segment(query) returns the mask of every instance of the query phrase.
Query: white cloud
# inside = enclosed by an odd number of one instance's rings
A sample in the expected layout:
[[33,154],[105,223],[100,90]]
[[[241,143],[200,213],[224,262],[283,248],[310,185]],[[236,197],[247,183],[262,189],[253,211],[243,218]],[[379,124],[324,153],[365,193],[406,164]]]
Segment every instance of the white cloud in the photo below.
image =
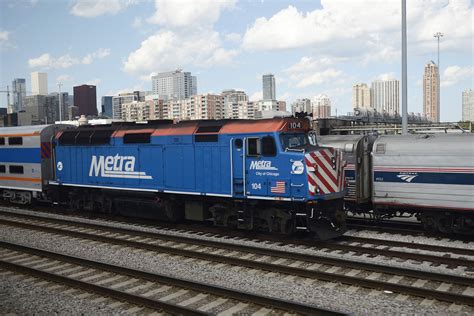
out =
[[250,94],[249,100],[252,101],[257,101],[262,100],[263,96],[263,95],[262,91],[256,91],[258,92],[254,92],[251,96]]
[[283,71],[290,76],[288,77],[297,88],[303,88],[314,85],[321,84],[338,79],[342,77],[343,72],[334,68],[336,64],[342,63],[347,60],[347,58],[337,57],[325,57],[319,58],[307,57],[303,57],[296,63]]
[[90,18],[108,14],[113,16],[126,8],[130,5],[135,4],[139,1],[136,0],[77,0],[71,9],[70,13],[76,16]]
[[448,87],[456,84],[459,82],[468,78],[473,78],[474,76],[474,67],[470,66],[462,67],[456,65],[454,66],[450,66],[446,68],[441,79],[441,86],[444,87]]
[[74,78],[69,75],[60,75],[56,78],[56,82],[63,82],[72,81],[73,79]]
[[381,74],[375,78],[377,79],[375,80],[385,80],[396,79],[395,73],[393,72],[390,72]]
[[306,57],[307,56],[300,58],[300,61],[286,69],[285,72],[292,74],[295,74],[303,72],[309,72],[319,70],[336,64],[341,63],[347,60],[347,58],[337,57],[324,57],[320,58]]
[[0,43],[1,43],[5,42],[9,40],[9,35],[10,33],[8,31],[0,30]]
[[100,84],[101,83],[101,79],[95,78],[93,79],[91,79],[86,82],[87,85],[92,85],[96,86]]
[[15,48],[15,45],[11,42],[10,37],[11,32],[4,30],[0,29],[0,50],[6,49],[9,48]]
[[28,64],[30,68],[58,69],[63,68],[68,68],[74,65],[81,64],[85,65],[90,64],[95,60],[104,58],[110,55],[110,49],[101,48],[96,51],[88,54],[82,58],[73,57],[68,54],[61,56],[57,58],[52,57],[49,53],[45,53],[38,57],[29,59]]
[[[242,47],[250,51],[288,49],[306,47],[314,47],[325,53],[331,52],[345,56],[364,56],[383,61],[392,60],[399,55],[400,21],[400,1],[396,0],[385,1],[363,0],[321,0],[321,8],[308,12],[303,12],[292,6],[286,8],[269,17],[259,17],[244,35]],[[474,9],[468,0],[451,1],[447,0],[410,0],[407,5],[409,33],[408,31],[410,49],[427,47],[432,48],[436,44],[433,40],[433,34],[438,31],[444,32],[446,36],[443,46],[447,49],[470,49],[470,40],[474,32],[471,21],[474,13]],[[453,21],[463,21],[453,27]],[[368,63],[365,58],[363,62]]]
[[296,84],[296,87],[300,88],[304,88],[313,85],[321,84],[332,81],[341,77],[343,73],[342,71],[334,69],[335,68],[330,68],[323,71],[314,73],[309,75],[303,76],[300,81]]
[[240,34],[236,33],[229,33],[225,35],[225,40],[229,41],[230,42],[236,43],[240,43],[242,39],[242,36]]
[[132,25],[133,28],[141,28],[143,25],[143,19],[140,17],[135,17],[133,22]]
[[232,9],[235,4],[235,0],[201,0],[197,1],[181,0],[155,0],[155,5],[156,11],[154,15],[148,19],[148,22],[155,24],[163,25],[171,28],[194,27],[212,25],[219,19],[221,10]]
[[287,91],[287,92],[284,93],[278,97],[278,100],[282,100],[284,101],[290,98],[292,94],[291,93]]
[[181,67],[188,65],[209,66],[228,63],[238,53],[233,50],[226,50],[220,47],[220,41],[218,32],[210,30],[202,30],[198,33],[188,33],[184,34],[168,30],[161,31],[151,36],[142,42],[140,48],[129,54],[123,68],[127,73],[136,74],[147,74],[150,70],[157,71],[164,71]]
[[238,51],[236,50],[227,50],[223,48],[218,48],[212,53],[211,57],[206,60],[204,64],[209,66],[218,65],[229,64],[232,60],[238,53]]
[[94,60],[95,59],[102,59],[110,55],[110,49],[107,49],[101,48],[95,52],[88,54],[84,57],[82,59],[82,63],[85,64],[91,64]]

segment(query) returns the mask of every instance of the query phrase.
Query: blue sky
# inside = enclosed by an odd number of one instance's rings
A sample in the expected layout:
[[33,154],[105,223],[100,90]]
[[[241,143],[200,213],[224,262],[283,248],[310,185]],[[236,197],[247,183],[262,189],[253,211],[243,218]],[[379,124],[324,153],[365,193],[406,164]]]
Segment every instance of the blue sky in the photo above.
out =
[[[352,84],[363,82],[369,83],[378,78],[400,78],[400,0],[324,0],[320,1],[154,0],[1,0],[0,8],[0,89],[4,90],[14,78],[27,78],[27,91],[31,91],[30,76],[31,71],[48,72],[49,91],[57,91],[57,80],[63,81],[62,90],[71,93],[74,85],[87,83],[97,85],[98,97],[133,90],[151,90],[150,74],[181,68],[198,76],[198,93],[217,92],[231,88],[242,89],[256,101],[261,93],[261,75],[270,72],[275,74],[277,82],[277,97],[290,103],[297,98],[311,98],[321,93],[328,94],[339,114],[351,111]],[[474,10],[471,1],[423,0],[408,0],[408,104],[410,112],[422,112],[422,78],[424,65],[431,60],[436,61],[436,41],[432,35],[438,31],[444,33],[441,43],[441,67],[442,79],[441,120],[456,121],[461,118],[461,94],[464,89],[473,88]],[[6,107],[6,96],[2,92],[0,106]]]

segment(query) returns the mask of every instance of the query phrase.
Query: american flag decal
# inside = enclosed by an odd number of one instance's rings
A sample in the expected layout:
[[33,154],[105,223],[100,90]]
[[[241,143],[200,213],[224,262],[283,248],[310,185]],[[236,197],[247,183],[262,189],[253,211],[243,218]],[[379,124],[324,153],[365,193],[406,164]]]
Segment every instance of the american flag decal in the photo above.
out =
[[284,194],[285,194],[286,191],[285,186],[285,181],[276,181],[274,186],[271,187],[271,193]]

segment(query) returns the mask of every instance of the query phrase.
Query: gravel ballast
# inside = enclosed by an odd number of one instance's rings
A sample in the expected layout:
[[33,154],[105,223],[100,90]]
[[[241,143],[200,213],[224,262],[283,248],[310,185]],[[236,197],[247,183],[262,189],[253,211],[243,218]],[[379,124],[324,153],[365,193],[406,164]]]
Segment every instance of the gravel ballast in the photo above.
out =
[[[379,315],[383,313],[430,314],[449,313],[449,304],[438,302],[433,306],[421,304],[422,299],[416,298],[407,298],[402,301],[397,293],[386,293],[364,289],[353,290],[349,286],[289,277],[284,275],[266,273],[238,267],[234,268],[196,260],[190,261],[179,257],[134,251],[130,249],[95,243],[86,242],[81,240],[65,238],[52,238],[49,234],[4,226],[0,226],[0,240],[86,258],[113,264],[123,265],[131,268],[199,281],[240,290],[297,301],[339,311],[364,315]],[[463,307],[462,311],[467,314],[474,312],[471,307]],[[33,292],[34,300],[43,301],[42,297]],[[6,287],[7,297],[12,297],[10,286]],[[46,304],[45,310],[49,309]]]

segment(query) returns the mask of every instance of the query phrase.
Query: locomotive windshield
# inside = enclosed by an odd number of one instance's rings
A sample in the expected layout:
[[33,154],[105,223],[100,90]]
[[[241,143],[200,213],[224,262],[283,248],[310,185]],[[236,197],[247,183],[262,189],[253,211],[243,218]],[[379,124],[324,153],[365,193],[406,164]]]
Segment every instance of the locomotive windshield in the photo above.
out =
[[280,136],[283,149],[299,149],[309,144],[308,138],[306,134],[302,133],[293,133],[289,134],[281,134],[281,136]]

